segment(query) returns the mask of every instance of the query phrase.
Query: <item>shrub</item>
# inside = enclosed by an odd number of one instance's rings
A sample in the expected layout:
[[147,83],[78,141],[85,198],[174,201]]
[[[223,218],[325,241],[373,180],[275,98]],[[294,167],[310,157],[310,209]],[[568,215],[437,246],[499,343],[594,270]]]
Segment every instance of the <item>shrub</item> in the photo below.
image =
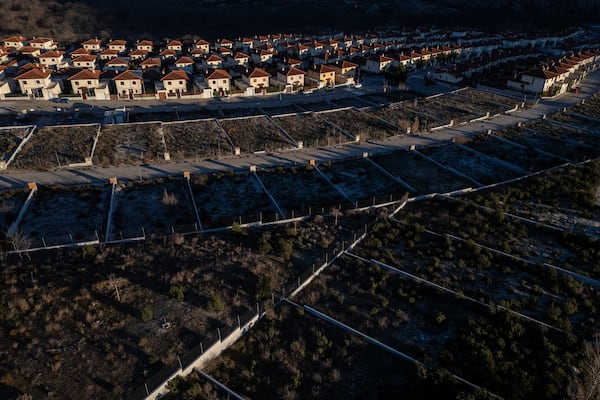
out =
[[145,322],[149,321],[153,319],[153,312],[151,308],[150,307],[146,307],[141,310],[140,315],[141,320]]
[[184,300],[185,290],[183,286],[175,285],[174,285],[170,287],[169,291],[169,295],[174,299],[180,302]]

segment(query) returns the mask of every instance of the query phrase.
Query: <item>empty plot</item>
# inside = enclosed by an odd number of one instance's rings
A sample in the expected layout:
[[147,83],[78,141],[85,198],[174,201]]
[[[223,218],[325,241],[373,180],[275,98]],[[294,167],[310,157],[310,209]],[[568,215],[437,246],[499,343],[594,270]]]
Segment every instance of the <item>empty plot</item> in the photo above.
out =
[[485,112],[473,112],[463,108],[461,102],[454,98],[449,96],[442,95],[437,97],[432,98],[418,99],[416,107],[414,102],[409,101],[404,103],[406,105],[414,109],[427,114],[432,115],[439,120],[448,123],[453,120],[456,123],[467,122],[473,119],[481,117],[485,115]]
[[120,239],[121,234],[125,237],[139,236],[143,227],[146,234],[171,234],[173,229],[177,232],[188,232],[196,230],[195,224],[196,220],[188,189],[184,180],[174,178],[172,179],[163,179],[146,183],[131,183],[121,184],[115,194],[115,208],[114,208],[110,235],[110,239]]
[[330,207],[337,206],[346,201],[340,194],[315,171],[309,167],[302,168],[280,169],[276,171],[259,171],[258,175],[264,184],[266,188],[273,196],[282,208],[288,211],[301,209],[305,210],[309,207],[325,207],[326,211]]
[[400,391],[405,394],[410,383],[411,365],[391,354],[291,306],[285,304],[278,307],[277,314],[262,321],[247,335],[207,366],[206,371],[242,396],[258,399],[285,398],[334,398],[338,399],[371,398],[392,398]]
[[344,161],[332,164],[320,164],[319,168],[331,181],[335,185],[355,201],[365,199],[369,200],[374,197],[381,198],[388,198],[393,194],[398,199],[406,190],[398,183],[383,173],[372,164],[363,159]]
[[509,108],[500,104],[487,101],[483,99],[472,98],[461,96],[462,91],[457,93],[450,93],[440,97],[440,99],[446,103],[469,111],[475,115],[484,116],[488,113],[491,115],[501,114],[508,110]]
[[549,121],[557,121],[564,124],[568,125],[572,128],[566,127],[564,128],[567,130],[575,129],[585,131],[586,133],[599,134],[600,132],[600,124],[595,119],[584,116],[578,115],[571,113],[562,113],[558,112],[560,113],[555,113],[548,116]]
[[329,110],[333,109],[338,108],[336,105],[328,102],[318,102],[314,103],[298,104],[303,109],[310,111],[317,112]]
[[397,152],[389,155],[372,157],[372,160],[394,176],[398,177],[406,182],[423,194],[436,193],[445,193],[472,186],[472,183],[434,164],[411,152]]
[[351,141],[352,139],[331,125],[327,123],[313,113],[304,113],[306,114],[277,117],[274,118],[275,123],[284,130],[297,142],[302,141],[304,147],[313,147],[326,146],[335,144],[339,144]]
[[360,136],[361,140],[374,139],[383,139],[387,137],[398,135],[406,132],[402,132],[397,128],[384,122],[372,115],[353,109],[349,109],[340,111],[320,113],[319,116],[335,124],[346,132],[355,137]]
[[134,112],[129,114],[129,122],[133,123],[136,122],[162,121],[164,122],[173,121],[177,121],[177,115],[175,111],[170,111],[166,112],[145,112],[138,113]]
[[164,160],[164,149],[163,139],[160,131],[161,123],[149,123],[147,124],[125,124],[106,126],[102,128],[94,156],[94,163],[104,166],[110,165],[131,164],[135,164],[153,162]]
[[280,131],[265,117],[261,117],[234,119],[225,119],[220,121],[220,123],[232,141],[235,147],[239,147],[242,153],[249,154],[259,151],[270,151],[293,148],[295,146],[282,135]]
[[7,161],[22,141],[27,135],[30,131],[31,128],[2,128],[0,131],[0,160]]
[[302,110],[295,105],[288,105],[290,106],[270,107],[266,107],[261,109],[267,114],[271,116],[274,116],[290,114],[297,114],[302,112]]
[[[491,105],[500,105],[504,111],[512,109],[520,102],[518,100],[508,97],[485,91],[472,88],[466,88],[454,94],[468,100],[473,103],[485,104],[486,106]],[[495,114],[492,111],[491,114]]]
[[559,165],[563,162],[555,158],[552,158],[535,151],[533,148],[522,148],[506,142],[492,136],[480,135],[474,140],[465,144],[467,146],[475,150],[485,154],[513,164],[529,172],[538,171]]
[[215,120],[205,120],[192,122],[169,124],[163,124],[163,130],[165,142],[167,150],[170,154],[171,159],[180,160],[191,158],[218,158],[222,155],[231,155],[233,151],[223,132],[219,127]]
[[477,154],[472,153],[456,145],[448,145],[439,147],[425,147],[421,152],[427,155],[444,165],[449,166],[470,177],[481,183],[488,184],[504,181],[519,176],[519,174],[505,167]]
[[397,103],[395,103],[370,111],[375,115],[393,124],[398,127],[404,132],[406,132],[408,128],[411,128],[411,132],[417,132],[422,130],[426,126],[425,121],[418,113],[408,110]]
[[363,100],[359,97],[356,97],[352,96],[354,97],[349,97],[332,100],[333,103],[341,107],[354,107],[358,108],[371,107],[373,106],[373,104]]
[[546,136],[550,142],[561,142],[563,146],[569,148],[573,146],[578,149],[595,157],[598,153],[600,146],[600,135],[598,135],[577,129],[575,128],[581,125],[575,125],[576,127],[569,127],[552,123],[547,120],[526,125],[526,127],[531,129]]
[[246,174],[215,174],[206,176],[196,177],[190,181],[202,223],[204,228],[224,226],[231,226],[233,222],[240,222],[240,216],[243,223],[259,221],[261,212],[264,219],[271,218],[275,212],[268,197],[263,191],[253,176]]
[[0,232],[5,233],[12,223],[17,217],[29,194],[29,191],[25,190],[5,190],[0,192]]
[[16,167],[21,168],[37,168],[46,169],[54,167],[59,167],[74,163],[81,163],[85,162],[85,158],[90,156],[98,128],[97,124],[88,126],[73,126],[47,127],[41,128],[34,133],[32,137],[23,147],[16,157],[14,162]]
[[[560,157],[573,161],[580,161],[592,158],[593,154],[598,154],[598,151],[585,145],[574,142],[566,142],[559,137],[552,135],[538,133],[530,130],[506,130],[499,132],[499,135],[529,148],[539,149]],[[562,129],[557,126],[556,131]]]
[[25,214],[20,227],[30,240],[32,247],[38,247],[44,244],[41,240],[43,237],[46,245],[68,244],[72,241],[79,242],[97,239],[96,234],[101,235],[110,195],[109,188],[94,186],[85,186],[73,188],[40,186],[34,196],[32,203]]

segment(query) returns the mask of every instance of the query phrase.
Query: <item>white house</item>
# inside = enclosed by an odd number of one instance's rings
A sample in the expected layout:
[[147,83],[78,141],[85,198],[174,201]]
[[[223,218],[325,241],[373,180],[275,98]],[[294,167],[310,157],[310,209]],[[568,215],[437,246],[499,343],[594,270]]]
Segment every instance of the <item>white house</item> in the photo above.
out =
[[182,70],[173,70],[161,79],[165,89],[169,95],[175,94],[179,95],[187,92],[187,85],[189,78],[186,72]]
[[27,94],[34,99],[38,98],[47,100],[58,97],[62,91],[58,82],[53,82],[51,79],[52,71],[49,69],[41,69],[33,68],[15,77],[15,79],[19,84],[22,93]]
[[114,82],[118,96],[125,98],[133,99],[133,95],[140,95],[144,93],[143,80],[141,76],[137,74],[130,70],[126,70],[113,78],[112,81]]
[[263,69],[259,68],[255,68],[251,73],[242,74],[242,78],[247,84],[256,89],[260,91],[266,88],[270,85],[270,81],[271,75]]
[[199,50],[204,54],[206,54],[209,52],[210,48],[210,43],[207,41],[203,39],[199,39],[199,40],[195,42],[194,47]]
[[364,68],[367,72],[374,73],[380,73],[384,72],[391,66],[394,59],[383,55],[376,55],[368,58],[365,63]]
[[136,50],[150,52],[154,51],[153,50],[153,42],[149,40],[141,40],[143,41],[138,41],[136,44]]
[[277,71],[277,80],[282,83],[283,83],[286,88],[286,91],[295,91],[300,89],[304,87],[304,81],[307,74],[306,72],[298,68],[294,67],[289,67]]
[[48,51],[38,56],[38,62],[48,68],[57,68],[63,66],[65,63],[64,56],[64,52],[60,51],[52,50],[54,51]]
[[82,47],[86,50],[88,50],[94,52],[98,52],[102,50],[102,42],[100,39],[94,38],[96,39],[90,39],[82,43]]
[[74,67],[78,68],[82,68],[95,69],[96,65],[96,56],[94,55],[84,55],[76,58],[72,60],[72,63]]
[[17,35],[4,39],[4,45],[7,47],[11,47],[17,49],[21,48],[21,47],[25,46],[26,40],[27,39],[23,36]]
[[223,96],[229,93],[231,89],[231,75],[227,71],[220,69],[216,69],[206,78],[209,88],[215,93],[219,94]]
[[106,62],[103,69],[106,70],[111,70],[115,71],[120,72],[127,70],[129,66],[129,60],[124,58],[117,57]]
[[124,40],[114,40],[108,43],[108,49],[116,51],[120,54],[125,52],[127,47],[127,42]]
[[105,83],[100,83],[100,79],[101,71],[97,70],[92,70],[84,69],[67,79],[71,82],[73,93],[79,94],[83,100],[89,99],[106,100],[110,99],[110,94],[108,85]]
[[45,50],[55,50],[57,47],[57,45],[52,38],[40,37],[36,38],[33,38],[33,39],[29,41],[29,46]]

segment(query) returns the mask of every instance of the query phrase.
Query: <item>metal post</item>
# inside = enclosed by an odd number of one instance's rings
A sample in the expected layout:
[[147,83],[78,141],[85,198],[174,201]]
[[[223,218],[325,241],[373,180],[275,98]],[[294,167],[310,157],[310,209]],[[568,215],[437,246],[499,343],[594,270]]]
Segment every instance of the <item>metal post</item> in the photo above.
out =
[[219,338],[219,342],[223,342],[222,341],[221,335],[220,328],[217,328],[217,330]]
[[238,326],[238,328],[241,329],[241,323],[239,313],[237,316]]
[[203,346],[202,342],[200,342],[201,355],[202,354],[204,353]]
[[183,370],[183,367],[179,356],[177,354],[177,359],[181,370]]

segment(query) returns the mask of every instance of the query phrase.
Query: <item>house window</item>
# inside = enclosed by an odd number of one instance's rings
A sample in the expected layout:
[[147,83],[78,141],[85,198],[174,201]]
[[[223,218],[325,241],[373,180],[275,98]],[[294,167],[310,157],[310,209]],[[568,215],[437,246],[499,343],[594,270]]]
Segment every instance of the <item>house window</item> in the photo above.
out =
[[121,86],[124,86],[125,85],[124,81],[122,81],[120,82]]
[[23,85],[27,85],[27,81],[25,80],[21,82],[23,82]]
[[266,82],[266,78],[264,78],[263,77],[262,82]]
[[179,81],[179,84],[182,85],[183,83],[183,81]]
[[223,84],[226,84],[227,82],[227,80],[223,80]]
[[79,84],[79,82],[77,81],[75,81],[75,86],[78,86]]
[[87,84],[90,85],[93,83],[91,81],[87,81]]
[[137,83],[137,81],[133,81],[132,84],[132,85],[136,85]]
[[36,84],[40,84],[40,81],[38,80],[36,80]]
[[167,82],[168,85],[172,85],[172,82],[170,81]]
[[217,84],[217,81],[215,80],[214,79],[212,83],[214,84]]

